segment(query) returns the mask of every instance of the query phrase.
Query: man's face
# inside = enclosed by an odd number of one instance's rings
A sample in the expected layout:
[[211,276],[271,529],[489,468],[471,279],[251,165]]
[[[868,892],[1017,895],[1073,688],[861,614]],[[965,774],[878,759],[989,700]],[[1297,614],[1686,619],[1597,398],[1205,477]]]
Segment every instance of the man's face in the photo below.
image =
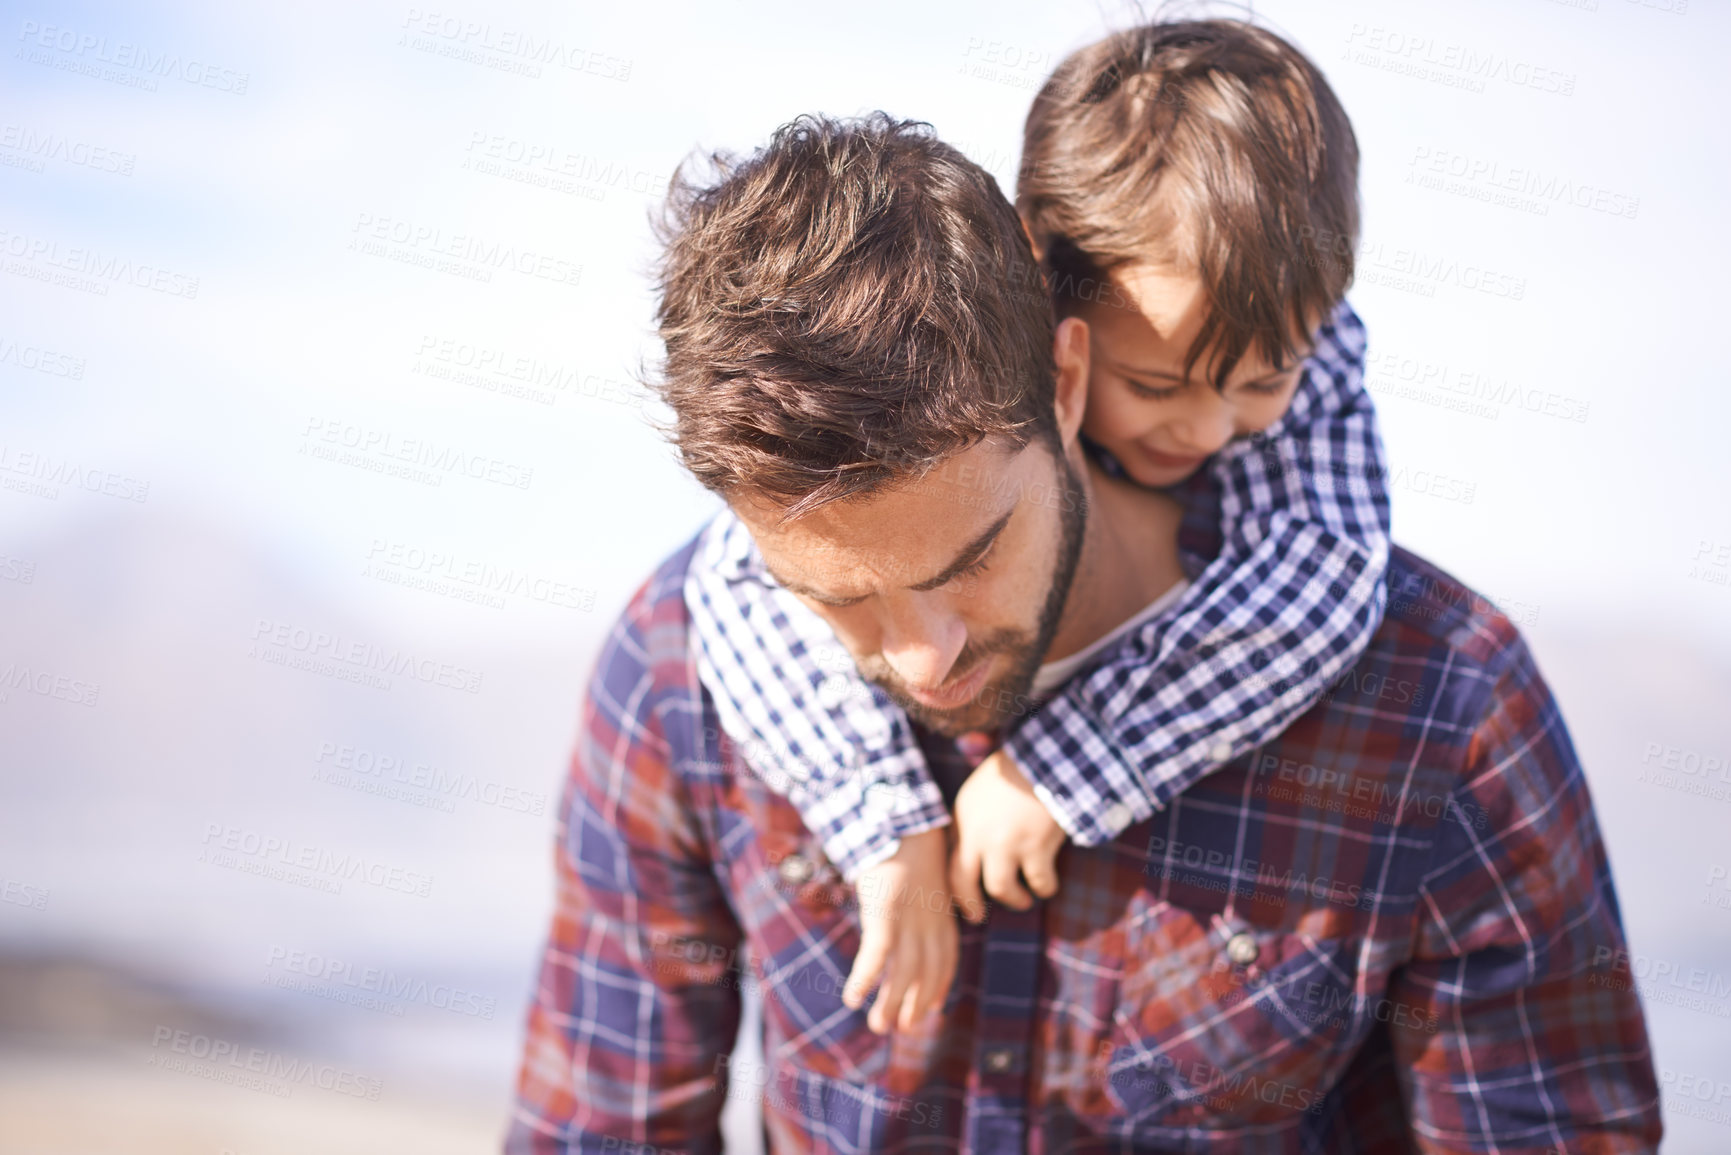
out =
[[1025,694],[1057,628],[1075,571],[1086,519],[1086,494],[1069,461],[1039,438],[1018,449],[988,440],[954,456],[926,476],[862,499],[828,504],[784,526],[775,525],[779,510],[743,499],[733,502],[775,578],[831,624],[864,676],[883,687],[916,721],[946,735],[996,727],[1025,705]]
[[1132,307],[1093,302],[1077,314],[1089,323],[1092,345],[1091,369],[1083,433],[1112,454],[1138,484],[1155,487],[1171,486],[1185,479],[1232,439],[1265,430],[1287,412],[1302,374],[1302,360],[1277,371],[1253,346],[1243,355],[1220,392],[1210,384],[1208,355],[1199,359],[1189,380],[1184,377],[1185,355],[1207,317],[1207,301],[1200,278],[1159,266],[1135,265],[1117,271],[1112,278]]

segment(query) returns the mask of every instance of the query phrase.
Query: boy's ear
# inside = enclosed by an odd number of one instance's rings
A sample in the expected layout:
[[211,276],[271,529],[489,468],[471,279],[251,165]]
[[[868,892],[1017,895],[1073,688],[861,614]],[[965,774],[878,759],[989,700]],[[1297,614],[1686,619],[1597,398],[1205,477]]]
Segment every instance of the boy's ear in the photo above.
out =
[[1090,374],[1090,336],[1087,322],[1078,317],[1070,316],[1060,321],[1054,332],[1053,356],[1057,371],[1054,392],[1055,413],[1061,439],[1068,449],[1080,430],[1086,406],[1087,387]]

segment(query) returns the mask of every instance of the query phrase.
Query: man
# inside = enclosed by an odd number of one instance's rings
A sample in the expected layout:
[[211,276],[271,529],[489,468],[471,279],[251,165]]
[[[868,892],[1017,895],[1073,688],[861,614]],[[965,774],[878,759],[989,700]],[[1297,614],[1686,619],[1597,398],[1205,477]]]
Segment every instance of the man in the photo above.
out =
[[[1162,810],[1102,846],[1064,848],[1056,896],[966,927],[943,1012],[880,1037],[841,994],[859,938],[859,913],[782,792],[744,767],[699,679],[681,585],[696,563],[773,576],[829,622],[861,671],[909,707],[936,778],[952,800],[989,733],[1046,691],[1073,659],[1169,594],[1209,548],[1205,494],[1189,508],[1105,474],[1080,448],[1091,341],[1084,320],[1054,325],[1017,218],[987,175],[916,127],[875,117],[859,123],[797,122],[709,188],[686,183],[671,207],[661,284],[666,386],[685,463],[731,510],[659,569],[628,608],[599,658],[561,815],[558,902],[523,1062],[509,1151],[714,1150],[739,1008],[734,974],[755,971],[765,1000],[765,1069],[734,1072],[734,1092],[763,1097],[772,1151],[1647,1151],[1659,1138],[1656,1086],[1637,996],[1594,966],[1625,947],[1608,866],[1579,766],[1548,691],[1509,621],[1423,560],[1396,551],[1386,621],[1352,672],[1281,738],[1185,786]],[[873,897],[911,909],[948,901],[937,876]]]

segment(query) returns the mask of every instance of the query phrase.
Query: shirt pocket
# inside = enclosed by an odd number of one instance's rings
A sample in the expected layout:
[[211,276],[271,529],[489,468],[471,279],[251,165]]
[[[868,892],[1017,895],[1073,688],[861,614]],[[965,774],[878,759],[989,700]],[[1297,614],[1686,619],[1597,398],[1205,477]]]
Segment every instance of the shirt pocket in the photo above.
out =
[[1325,938],[1287,928],[1260,928],[1230,916],[1167,907],[1127,928],[1124,970],[1113,1018],[1106,1076],[1107,1095],[1133,1125],[1227,1127],[1289,1125],[1305,1112],[1317,1112],[1356,1048],[1364,1015],[1357,972],[1360,944],[1352,938]]

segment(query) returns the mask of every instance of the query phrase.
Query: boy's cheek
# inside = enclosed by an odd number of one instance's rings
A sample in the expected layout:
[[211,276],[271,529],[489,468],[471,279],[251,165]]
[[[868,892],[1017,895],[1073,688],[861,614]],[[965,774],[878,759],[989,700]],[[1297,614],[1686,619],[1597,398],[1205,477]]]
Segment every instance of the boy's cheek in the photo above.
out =
[[1284,417],[1296,395],[1297,389],[1295,385],[1278,394],[1248,399],[1238,407],[1237,422],[1240,436],[1249,436],[1265,432]]
[[1115,452],[1126,444],[1145,439],[1170,418],[1160,412],[1161,403],[1133,397],[1125,385],[1096,377],[1090,384],[1088,402],[1084,414],[1082,432],[1091,440]]

